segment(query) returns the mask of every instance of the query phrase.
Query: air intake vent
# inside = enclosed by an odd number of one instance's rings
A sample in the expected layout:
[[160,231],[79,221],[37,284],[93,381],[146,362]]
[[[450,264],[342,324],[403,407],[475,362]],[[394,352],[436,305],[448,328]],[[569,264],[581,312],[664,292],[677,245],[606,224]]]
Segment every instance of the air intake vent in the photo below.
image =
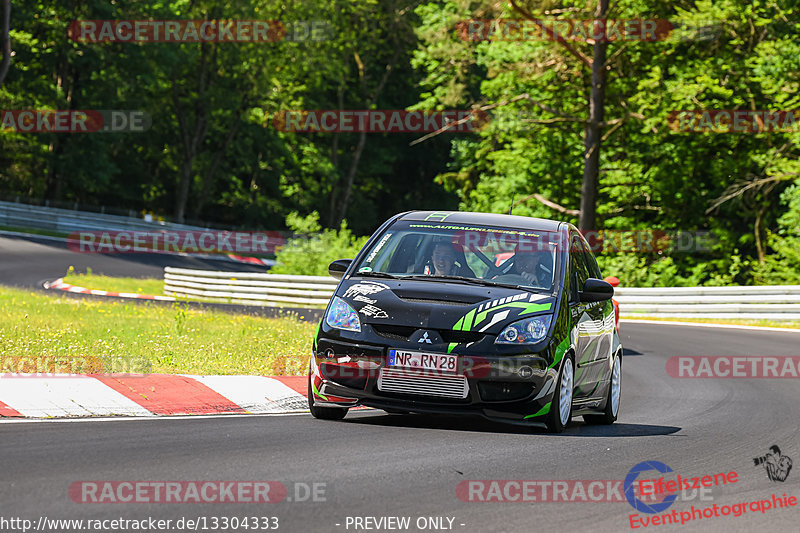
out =
[[462,306],[467,306],[474,305],[471,303],[458,301],[437,299],[419,298],[402,298],[400,299],[406,302],[417,303],[421,303],[433,305],[439,305]]
[[469,390],[466,378],[462,376],[429,375],[415,371],[407,371],[395,369],[381,368],[378,380],[378,389],[381,391],[412,395],[442,397],[462,399],[466,398]]
[[405,301],[426,303],[439,303],[449,305],[469,305],[484,301],[489,298],[489,292],[482,294],[474,294],[470,295],[462,293],[453,294],[452,289],[446,289],[439,287],[432,283],[426,283],[425,289],[415,288],[395,288],[392,291],[397,297]]
[[446,330],[439,330],[443,340],[446,343],[454,343],[464,344],[481,341],[485,337],[485,333],[464,331]]
[[369,324],[377,334],[383,337],[395,340],[404,341],[408,341],[408,339],[417,329],[416,327],[402,326],[383,324]]

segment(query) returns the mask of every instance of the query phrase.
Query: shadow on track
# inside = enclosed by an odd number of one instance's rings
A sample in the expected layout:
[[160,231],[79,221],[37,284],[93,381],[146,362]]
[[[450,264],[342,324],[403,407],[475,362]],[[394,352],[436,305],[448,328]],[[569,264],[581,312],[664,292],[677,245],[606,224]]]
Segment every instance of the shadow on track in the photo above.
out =
[[[506,424],[491,421],[475,416],[459,416],[418,414],[396,415],[382,415],[379,410],[370,416],[347,417],[343,423],[347,423],[391,427],[476,432],[514,434],[538,434],[550,436],[544,427]],[[679,431],[683,428],[674,426],[616,423],[612,425],[602,426],[587,425],[582,422],[574,420],[572,425],[563,433],[551,436],[570,437],[635,437],[669,435]]]
[[636,350],[623,347],[623,357],[628,356],[639,356],[644,355],[644,354]]

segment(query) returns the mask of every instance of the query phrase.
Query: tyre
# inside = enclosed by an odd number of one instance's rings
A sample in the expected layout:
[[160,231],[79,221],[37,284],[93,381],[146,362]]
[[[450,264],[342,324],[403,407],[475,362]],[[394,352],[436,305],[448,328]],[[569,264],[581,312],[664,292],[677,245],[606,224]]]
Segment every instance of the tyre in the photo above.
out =
[[313,390],[311,380],[311,375],[309,375],[308,384],[308,402],[311,413],[314,418],[328,420],[340,420],[344,418],[348,412],[348,408],[330,407],[320,407],[314,405],[314,401]]
[[561,433],[569,424],[572,417],[572,403],[574,383],[574,366],[571,356],[566,356],[563,362],[551,403],[551,407],[546,417],[545,423],[549,431],[553,433]]
[[608,395],[605,408],[602,415],[584,415],[584,420],[587,424],[598,425],[606,425],[613,424],[617,419],[620,405],[621,387],[621,361],[619,355],[615,355],[613,363]]

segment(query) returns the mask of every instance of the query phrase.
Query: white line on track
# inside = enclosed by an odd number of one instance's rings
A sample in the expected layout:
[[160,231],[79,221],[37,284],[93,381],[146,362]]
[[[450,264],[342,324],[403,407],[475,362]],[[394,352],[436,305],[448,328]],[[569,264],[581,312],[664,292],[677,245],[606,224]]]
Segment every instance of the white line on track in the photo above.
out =
[[674,325],[700,327],[731,329],[737,329],[771,331],[787,332],[796,333],[800,333],[800,329],[772,327],[726,324],[704,323],[687,322],[638,319],[629,319],[621,318],[619,323],[642,323],[655,324]]
[[87,422],[110,422],[133,421],[180,420],[214,419],[229,418],[265,417],[286,416],[310,415],[310,412],[296,412],[294,413],[276,413],[254,414],[228,414],[206,415],[153,416],[141,417],[131,416],[109,417],[56,418],[50,419],[14,418],[0,419],[0,425],[5,424],[34,423],[64,423]]

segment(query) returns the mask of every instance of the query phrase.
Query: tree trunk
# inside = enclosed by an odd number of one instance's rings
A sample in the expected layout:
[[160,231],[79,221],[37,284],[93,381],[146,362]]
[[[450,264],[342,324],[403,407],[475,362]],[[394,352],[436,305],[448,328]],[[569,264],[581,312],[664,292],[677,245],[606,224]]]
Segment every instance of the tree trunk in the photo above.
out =
[[208,123],[207,116],[207,103],[204,98],[207,91],[212,83],[208,77],[208,62],[215,63],[215,57],[213,53],[211,59],[207,59],[207,48],[201,44],[201,52],[198,79],[197,97],[194,108],[194,122],[190,127],[186,114],[180,104],[180,97],[178,93],[177,73],[173,75],[172,86],[172,97],[179,128],[180,137],[183,148],[182,160],[176,196],[174,215],[178,223],[184,223],[193,174],[194,161],[199,153],[206,136]]
[[[336,208],[338,193],[337,189],[338,175],[337,169],[339,160],[338,161],[339,142],[341,133],[335,131],[331,148],[331,159],[332,167],[335,169],[330,188],[329,204],[327,222],[327,227],[333,228],[336,217],[338,212]],[[344,99],[345,79],[342,75],[337,92],[337,98],[338,110],[341,114],[344,108]]]
[[246,95],[242,100],[241,106],[236,112],[236,116],[232,125],[229,129],[223,142],[219,149],[214,154],[212,161],[202,178],[201,190],[199,194],[192,213],[193,218],[199,219],[201,213],[207,202],[214,184],[214,175],[221,162],[222,158],[226,153],[229,146],[235,137],[241,124],[244,113],[249,105],[248,97]]
[[[608,44],[606,40],[597,40],[593,46],[593,58],[591,68],[591,87],[589,105],[589,119],[585,131],[585,144],[583,179],[581,191],[581,200],[579,222],[579,229],[583,231],[597,230],[596,210],[601,142],[601,124],[604,119],[604,103],[606,82],[605,73],[607,48]],[[608,0],[599,0],[595,15],[595,19],[604,19],[608,10]]]
[[3,0],[2,21],[0,21],[0,52],[2,55],[2,60],[0,63],[0,86],[2,85],[10,67],[11,57],[10,24],[11,5],[10,0]]
[[762,236],[762,226],[764,217],[769,206],[767,204],[758,209],[757,211],[754,230],[755,241],[758,260],[760,264],[764,264],[766,255],[764,248]]
[[336,226],[339,228],[346,215],[347,208],[348,208],[353,187],[355,177],[365,145],[367,132],[361,131],[360,135],[346,179],[345,185],[345,189],[337,217]]

